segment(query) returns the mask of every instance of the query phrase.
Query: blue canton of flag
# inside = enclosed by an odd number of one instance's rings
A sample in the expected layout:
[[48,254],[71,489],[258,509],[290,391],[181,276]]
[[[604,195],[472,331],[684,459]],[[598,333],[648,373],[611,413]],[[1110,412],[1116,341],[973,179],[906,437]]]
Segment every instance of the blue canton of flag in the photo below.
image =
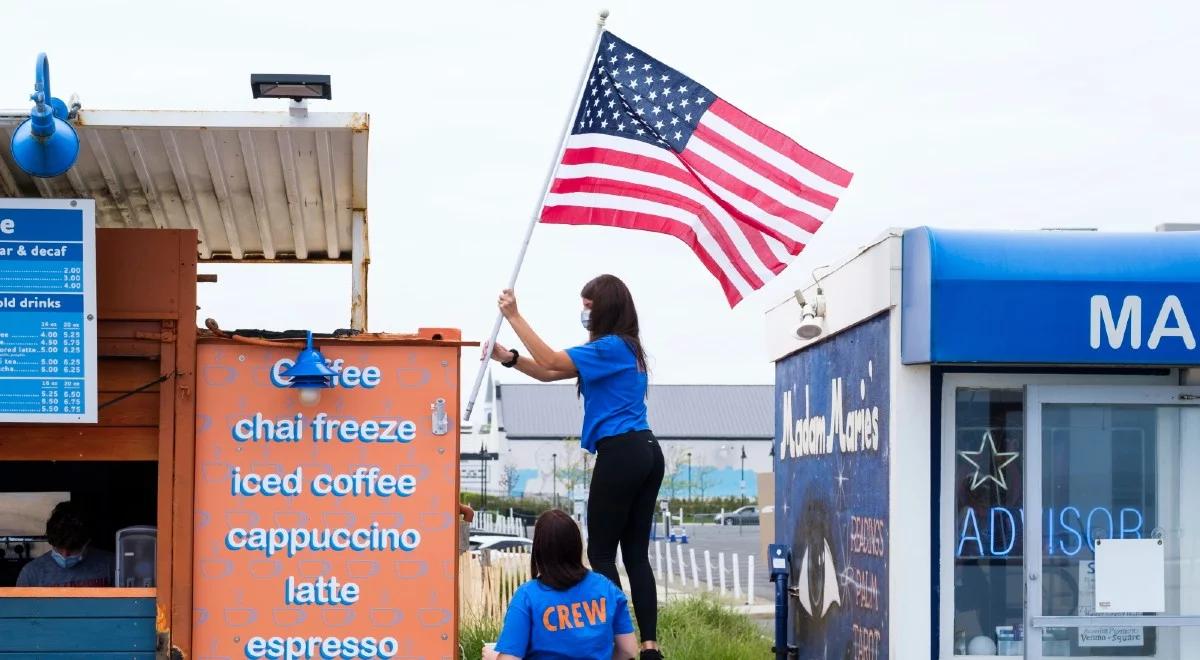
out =
[[694,81],[609,33],[604,33],[593,72],[588,82],[572,133],[596,132],[627,137],[682,152],[696,127],[702,114],[715,97],[710,91]]

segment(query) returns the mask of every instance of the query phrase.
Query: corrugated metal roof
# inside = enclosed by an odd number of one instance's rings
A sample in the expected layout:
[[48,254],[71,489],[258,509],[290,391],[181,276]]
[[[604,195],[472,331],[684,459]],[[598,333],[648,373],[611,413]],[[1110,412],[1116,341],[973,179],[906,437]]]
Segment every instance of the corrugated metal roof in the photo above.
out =
[[[761,439],[774,437],[774,385],[650,385],[647,402],[651,427],[657,437],[667,439]],[[577,397],[575,385],[505,384],[497,386],[497,404],[503,429],[509,439],[533,439],[578,437],[582,421],[582,401]]]
[[195,228],[200,235],[199,256],[205,260],[352,261],[352,213],[366,209],[368,116],[360,113],[311,113],[297,118],[286,112],[83,111],[74,123],[81,139],[81,153],[75,166],[64,175],[49,180],[29,177],[14,164],[9,145],[13,129],[28,116],[28,112],[0,112],[0,197],[76,197],[96,199],[98,227]]

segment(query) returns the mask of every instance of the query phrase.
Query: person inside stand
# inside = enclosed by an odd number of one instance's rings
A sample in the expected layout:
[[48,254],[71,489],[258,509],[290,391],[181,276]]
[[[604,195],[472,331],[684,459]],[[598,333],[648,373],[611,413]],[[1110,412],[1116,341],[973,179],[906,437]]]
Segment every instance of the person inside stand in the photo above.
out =
[[582,563],[583,546],[579,528],[571,517],[561,510],[554,509],[542,513],[535,523],[531,559],[531,573],[534,578],[517,589],[510,602],[500,636],[493,650],[485,651],[482,660],[631,660],[638,654],[638,648],[626,597],[619,587],[606,577],[588,570]]
[[16,587],[112,587],[114,580],[114,554],[105,550],[89,547],[91,537],[84,517],[77,505],[67,501],[56,505],[47,521],[46,536],[52,550],[24,565],[18,577]]
[[613,275],[600,275],[583,286],[581,322],[590,335],[588,344],[556,352],[541,339],[519,313],[513,290],[503,290],[498,302],[501,311],[531,356],[523,358],[517,350],[494,345],[491,358],[543,382],[577,378],[585,409],[580,443],[584,450],[597,454],[587,505],[588,557],[592,567],[620,587],[615,554],[620,545],[642,642],[641,660],[659,660],[663,657],[657,643],[657,591],[648,556],[649,537],[665,463],[663,453],[648,424],[646,403],[647,379],[646,357],[640,340],[638,317],[632,296],[625,284]]

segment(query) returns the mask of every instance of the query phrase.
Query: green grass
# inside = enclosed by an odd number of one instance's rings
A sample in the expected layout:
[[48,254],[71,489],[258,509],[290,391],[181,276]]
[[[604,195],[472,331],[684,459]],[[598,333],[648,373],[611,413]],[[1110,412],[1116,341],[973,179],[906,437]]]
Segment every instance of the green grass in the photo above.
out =
[[698,597],[674,602],[660,607],[658,621],[659,639],[664,655],[672,660],[739,660],[771,657],[771,641],[753,621],[710,598]]
[[[771,656],[771,642],[749,618],[740,614],[710,598],[698,597],[660,606],[658,623],[659,639],[664,655],[671,660],[738,660]],[[463,620],[460,627],[461,660],[477,660],[480,656],[483,643],[496,640],[500,631],[500,622],[492,620]]]
[[489,642],[495,642],[499,636],[502,621],[490,619],[476,619],[468,620],[465,616],[460,623],[459,636],[460,660],[480,660],[483,644]]

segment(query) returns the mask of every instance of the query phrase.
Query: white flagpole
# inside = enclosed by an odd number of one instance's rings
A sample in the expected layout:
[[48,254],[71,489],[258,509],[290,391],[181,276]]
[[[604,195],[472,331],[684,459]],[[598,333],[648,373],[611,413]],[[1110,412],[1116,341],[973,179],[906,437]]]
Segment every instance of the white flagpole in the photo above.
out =
[[[534,208],[515,263],[509,279],[508,289],[514,288],[534,229],[539,220],[540,211],[554,179],[559,163],[583,96],[589,74],[595,64],[595,58],[609,13],[608,10],[600,10],[595,37],[589,51],[588,59],[579,82],[577,93],[565,122],[564,127],[540,195]],[[503,314],[498,312],[488,340],[484,345],[479,368],[465,408],[464,420],[470,419],[485,374],[487,370],[491,352],[503,321]]]

